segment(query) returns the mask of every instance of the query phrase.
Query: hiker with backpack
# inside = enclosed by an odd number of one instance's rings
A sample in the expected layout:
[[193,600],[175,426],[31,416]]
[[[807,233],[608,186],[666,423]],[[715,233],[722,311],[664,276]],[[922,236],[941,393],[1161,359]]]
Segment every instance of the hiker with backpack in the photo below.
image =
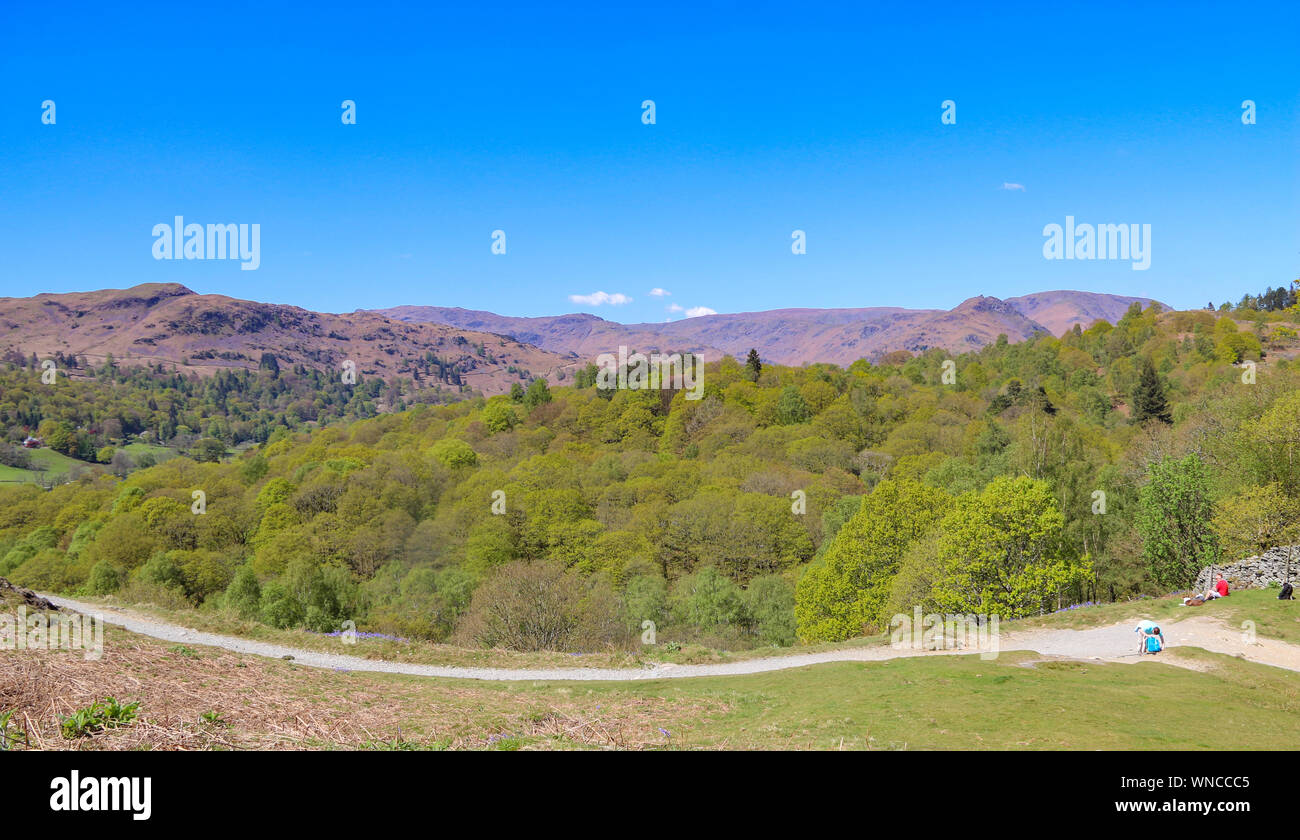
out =
[[1135,630],[1139,635],[1139,655],[1148,653],[1157,654],[1163,649],[1165,641],[1161,630],[1154,622],[1147,620],[1141,620]]

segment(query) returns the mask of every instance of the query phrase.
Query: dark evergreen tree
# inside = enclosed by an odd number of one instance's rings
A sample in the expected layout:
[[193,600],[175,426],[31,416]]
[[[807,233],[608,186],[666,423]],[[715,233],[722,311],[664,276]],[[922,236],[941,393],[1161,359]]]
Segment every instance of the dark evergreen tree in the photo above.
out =
[[750,381],[757,381],[762,369],[762,364],[756,349],[751,348],[746,361],[747,377]]
[[1144,359],[1138,384],[1134,392],[1133,405],[1133,421],[1139,423],[1151,419],[1156,419],[1166,423],[1172,423],[1172,418],[1163,386],[1155,369],[1149,359]]

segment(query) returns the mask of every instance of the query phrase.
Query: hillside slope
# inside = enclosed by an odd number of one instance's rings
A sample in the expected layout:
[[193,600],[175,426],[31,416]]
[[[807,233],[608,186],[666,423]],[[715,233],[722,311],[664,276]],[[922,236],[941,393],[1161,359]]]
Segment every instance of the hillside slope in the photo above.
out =
[[56,353],[84,357],[99,364],[108,356],[125,365],[161,364],[168,369],[180,367],[207,374],[223,368],[256,368],[265,352],[275,355],[280,365],[302,365],[323,370],[340,370],[345,359],[355,362],[358,375],[384,378],[417,376],[421,385],[467,385],[488,394],[501,393],[521,378],[518,371],[549,378],[574,365],[573,360],[500,336],[431,323],[401,323],[368,311],[342,315],[318,313],[292,306],[252,302],[219,295],[200,295],[179,284],[143,284],[129,289],[41,295],[28,298],[0,298],[0,353],[46,358]]
[[1007,303],[1011,304],[1026,316],[1045,326],[1054,334],[1059,336],[1070,330],[1076,323],[1085,329],[1098,320],[1104,320],[1114,324],[1133,303],[1139,303],[1144,309],[1152,304],[1159,304],[1162,309],[1170,309],[1166,305],[1149,298],[1064,290],[1036,293],[1006,299]]
[[1079,322],[1086,327],[1098,318],[1115,322],[1135,300],[1146,305],[1150,299],[1070,291],[1038,293],[1006,300],[986,296],[974,297],[947,311],[890,307],[834,309],[786,309],[711,315],[658,324],[621,324],[588,314],[519,318],[481,311],[429,306],[401,306],[374,312],[406,323],[435,323],[499,333],[557,353],[572,353],[586,359],[624,346],[645,351],[692,351],[712,360],[724,354],[742,357],[753,347],[764,360],[784,364],[823,362],[847,365],[860,358],[875,360],[895,351],[921,352],[936,346],[956,353],[978,349],[1004,334],[1014,343],[1040,332],[1063,333]]

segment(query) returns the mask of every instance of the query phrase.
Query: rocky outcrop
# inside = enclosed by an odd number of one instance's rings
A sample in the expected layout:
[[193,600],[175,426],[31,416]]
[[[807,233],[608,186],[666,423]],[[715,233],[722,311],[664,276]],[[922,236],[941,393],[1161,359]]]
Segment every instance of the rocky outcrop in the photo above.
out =
[[1291,581],[1294,585],[1300,572],[1300,545],[1275,547],[1267,550],[1263,555],[1251,557],[1230,564],[1207,567],[1199,573],[1195,586],[1195,591],[1204,592],[1212,585],[1216,573],[1224,575],[1231,589],[1244,588],[1260,588],[1280,584],[1287,579],[1288,550],[1291,552]]
[[14,585],[4,578],[0,576],[0,603],[12,601],[16,604],[22,604],[40,610],[58,611],[59,607],[30,590]]

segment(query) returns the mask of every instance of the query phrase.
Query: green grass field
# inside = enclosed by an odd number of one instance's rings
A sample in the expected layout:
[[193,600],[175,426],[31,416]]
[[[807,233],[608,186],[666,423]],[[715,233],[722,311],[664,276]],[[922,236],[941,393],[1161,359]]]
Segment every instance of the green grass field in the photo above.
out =
[[34,483],[44,478],[60,483],[65,481],[70,470],[77,466],[88,469],[91,465],[47,448],[29,450],[33,467],[44,467],[43,471],[38,469],[27,470],[8,466],[0,466],[0,482],[20,483],[25,482]]
[[158,445],[135,442],[118,448],[119,451],[124,451],[134,459],[144,454],[149,454],[154,455],[159,462],[168,458],[175,456],[175,450],[169,447]]
[[[1171,655],[1209,669],[1203,672],[1161,663],[1117,664],[1040,661],[1031,653],[1006,653],[993,663],[974,656],[901,659],[878,663],[835,663],[744,677],[691,679],[638,685],[631,693],[679,700],[712,701],[726,705],[727,712],[682,719],[665,726],[679,745],[704,747],[850,749],[1245,749],[1300,744],[1300,675],[1193,649],[1181,649]],[[612,699],[630,689],[605,684],[589,687],[571,689]]]
[[[23,469],[15,467],[0,465],[0,483],[36,483],[43,479],[59,483],[66,481],[69,471],[78,466],[88,470],[93,465],[67,456],[48,448],[29,449],[33,467],[43,467],[44,469]],[[117,448],[127,453],[134,459],[144,454],[151,454],[160,462],[176,455],[175,450],[169,447],[136,442]]]

